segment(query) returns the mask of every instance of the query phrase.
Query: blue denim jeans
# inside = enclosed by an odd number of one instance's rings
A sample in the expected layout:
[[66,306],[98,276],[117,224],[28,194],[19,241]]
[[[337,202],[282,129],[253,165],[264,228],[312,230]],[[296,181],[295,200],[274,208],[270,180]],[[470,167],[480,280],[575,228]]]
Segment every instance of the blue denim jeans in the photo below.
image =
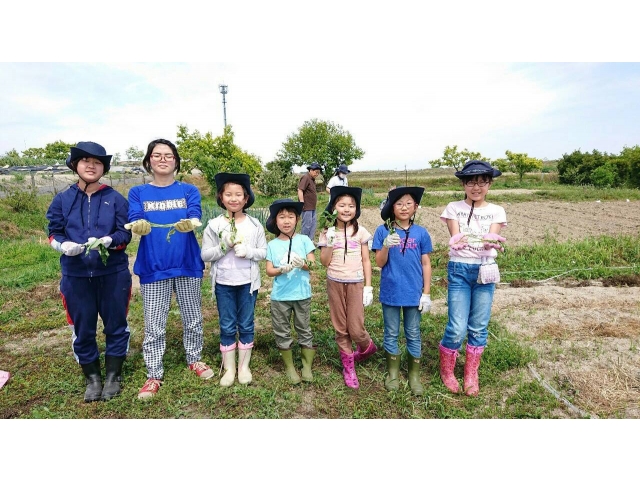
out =
[[468,264],[449,261],[448,266],[448,321],[443,338],[441,342],[444,347],[455,350],[459,349],[466,336],[468,345],[477,347],[486,345],[492,304],[496,284],[478,284],[477,280],[480,264]]
[[219,316],[220,332],[220,344],[224,346],[228,346],[236,343],[236,334],[238,334],[239,341],[245,344],[253,342],[254,338],[254,312],[258,291],[250,292],[250,283],[236,286],[223,285],[215,283],[215,294]]
[[407,351],[413,358],[421,358],[421,341],[420,328],[421,316],[420,312],[416,306],[409,307],[391,306],[382,304],[383,317],[384,323],[383,346],[388,353],[396,355],[400,354],[398,340],[401,320],[400,315],[402,310],[404,323],[404,329]]

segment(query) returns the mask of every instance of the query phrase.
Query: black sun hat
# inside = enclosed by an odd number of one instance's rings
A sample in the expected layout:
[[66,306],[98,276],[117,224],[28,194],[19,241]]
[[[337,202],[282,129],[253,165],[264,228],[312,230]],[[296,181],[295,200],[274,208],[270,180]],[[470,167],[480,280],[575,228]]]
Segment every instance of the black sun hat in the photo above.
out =
[[361,213],[361,209],[360,205],[361,203],[362,189],[358,187],[336,186],[330,189],[330,199],[328,204],[325,210],[332,214],[334,209],[334,205],[337,198],[343,195],[349,195],[353,197],[356,202],[356,214],[354,219],[358,219]]
[[[250,176],[247,174],[222,172],[215,175],[216,188],[219,193],[223,188],[226,183],[235,183],[241,185],[246,191],[249,197],[246,204],[243,209],[244,210],[248,209],[255,201],[255,196],[251,189]],[[217,198],[217,203],[221,208],[226,209],[219,196]]]
[[415,202],[419,204],[425,189],[422,187],[398,187],[388,192],[388,195],[384,205],[381,210],[381,218],[385,221],[390,218],[391,214],[393,211],[393,206],[398,199],[407,194],[411,195]]
[[459,178],[467,177],[471,177],[479,175],[489,175],[495,178],[502,174],[499,170],[494,168],[487,162],[477,160],[473,160],[466,163],[461,171],[455,172],[455,176]]
[[271,233],[277,235],[281,234],[279,230],[276,223],[276,218],[279,212],[284,208],[293,208],[296,212],[298,216],[302,215],[303,202],[296,201],[289,199],[280,199],[274,201],[269,207],[270,214],[265,223],[265,228]]
[[70,153],[66,160],[66,165],[73,170],[73,166],[72,165],[74,161],[83,158],[97,158],[103,165],[105,174],[109,172],[112,155],[107,155],[105,149],[102,145],[89,141],[81,141],[74,147],[70,147]]

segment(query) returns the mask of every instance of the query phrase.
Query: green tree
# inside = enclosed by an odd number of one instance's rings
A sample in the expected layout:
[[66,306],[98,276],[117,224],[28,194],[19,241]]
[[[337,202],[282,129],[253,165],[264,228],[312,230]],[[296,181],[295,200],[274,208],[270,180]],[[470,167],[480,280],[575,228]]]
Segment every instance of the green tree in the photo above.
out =
[[591,182],[595,187],[602,188],[608,188],[613,187],[616,181],[617,176],[617,172],[615,166],[611,163],[605,163],[605,164],[597,168],[592,172],[591,177]]
[[186,125],[178,125],[177,144],[181,157],[187,162],[193,162],[191,166],[184,170],[190,170],[196,166],[202,172],[210,186],[213,194],[216,190],[215,175],[220,172],[247,173],[254,182],[262,170],[262,166],[258,157],[243,150],[234,143],[234,136],[231,126],[226,126],[223,135],[214,138],[209,131],[204,136],[197,130],[190,134]]
[[135,146],[130,146],[125,152],[126,156],[129,161],[133,161],[142,162],[143,159],[145,155],[145,152],[139,149]]
[[332,122],[314,119],[304,122],[297,132],[287,137],[276,155],[276,159],[285,169],[292,170],[293,166],[305,166],[316,161],[322,168],[323,177],[326,178],[341,164],[349,165],[363,157],[365,152],[356,145],[352,135],[341,126]]
[[465,148],[463,151],[458,151],[457,145],[452,146],[454,147],[448,146],[445,147],[442,157],[439,158],[430,162],[431,168],[452,167],[457,171],[462,170],[463,166],[469,161],[476,160],[489,162],[489,159],[484,157],[478,152],[471,152]]
[[271,196],[276,196],[283,197],[290,196],[294,199],[297,199],[297,186],[299,182],[299,176],[294,174],[291,169],[286,163],[275,160],[266,164],[265,169],[258,177],[256,184],[258,188],[264,195]]
[[614,157],[605,152],[603,153],[595,149],[591,152],[583,152],[576,150],[570,154],[563,154],[562,158],[558,163],[559,182],[562,184],[583,185],[592,183],[591,175],[597,168],[602,166]]
[[112,155],[112,160],[111,164],[113,165],[117,165],[120,161],[121,160],[121,156],[119,152],[116,153]]
[[42,148],[35,147],[31,147],[23,151],[22,154],[23,157],[29,159],[34,159],[41,160],[45,158],[45,150]]
[[629,186],[633,188],[640,188],[640,145],[636,145],[633,147],[624,147],[619,156],[619,160],[626,162],[626,170]]
[[52,143],[48,143],[44,148],[44,158],[48,160],[53,160],[57,161],[64,162],[69,154],[71,147],[75,147],[75,144],[66,143],[61,140],[59,140]]
[[508,150],[505,152],[506,158],[504,159],[497,159],[494,163],[495,167],[502,171],[507,171],[515,173],[519,176],[519,180],[521,183],[525,173],[542,170],[543,162],[544,161],[530,157],[525,153],[514,153]]
[[17,166],[21,165],[20,153],[15,149],[8,151],[2,156],[0,160],[1,162],[1,166],[6,166],[4,165],[13,166]]

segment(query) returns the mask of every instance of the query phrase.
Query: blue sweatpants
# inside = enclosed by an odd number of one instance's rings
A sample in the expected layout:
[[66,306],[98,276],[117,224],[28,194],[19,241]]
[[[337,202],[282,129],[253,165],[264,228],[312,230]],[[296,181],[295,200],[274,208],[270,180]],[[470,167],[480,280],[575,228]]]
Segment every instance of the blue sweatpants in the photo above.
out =
[[91,363],[100,357],[96,339],[98,316],[102,319],[106,341],[106,355],[120,357],[128,353],[130,333],[127,320],[128,309],[131,293],[131,275],[128,269],[102,276],[92,277],[76,277],[63,275],[60,284],[60,290],[67,316],[67,320],[72,329],[72,349],[77,362],[82,365]]

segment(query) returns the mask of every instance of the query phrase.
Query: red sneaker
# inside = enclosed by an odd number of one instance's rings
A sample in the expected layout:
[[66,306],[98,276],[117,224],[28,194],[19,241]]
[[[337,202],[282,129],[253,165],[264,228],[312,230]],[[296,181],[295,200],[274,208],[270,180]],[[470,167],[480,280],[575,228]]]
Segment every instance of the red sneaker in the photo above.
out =
[[150,398],[155,395],[158,391],[162,383],[160,380],[154,379],[147,379],[144,385],[139,391],[138,398],[141,399],[145,399]]
[[211,378],[214,374],[213,370],[202,361],[198,361],[193,363],[188,366],[190,370],[195,372],[200,378],[207,379]]

